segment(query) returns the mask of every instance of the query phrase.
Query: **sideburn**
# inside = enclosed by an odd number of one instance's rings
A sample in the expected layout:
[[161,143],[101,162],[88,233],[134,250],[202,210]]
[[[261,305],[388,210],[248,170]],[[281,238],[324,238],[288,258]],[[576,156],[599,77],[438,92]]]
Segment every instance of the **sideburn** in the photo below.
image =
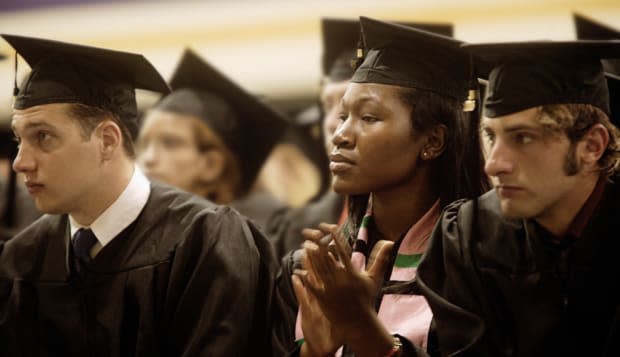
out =
[[577,160],[576,155],[576,142],[571,142],[567,154],[564,164],[564,171],[567,176],[573,176],[577,174],[580,170],[580,166]]

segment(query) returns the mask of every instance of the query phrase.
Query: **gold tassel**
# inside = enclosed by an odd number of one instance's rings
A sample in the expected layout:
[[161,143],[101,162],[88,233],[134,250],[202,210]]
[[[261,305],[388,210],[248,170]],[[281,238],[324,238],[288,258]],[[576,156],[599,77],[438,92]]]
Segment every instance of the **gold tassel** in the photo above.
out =
[[476,102],[477,92],[475,89],[472,89],[468,90],[468,96],[466,100],[464,101],[463,106],[463,111],[466,112],[470,112],[474,111],[476,107]]

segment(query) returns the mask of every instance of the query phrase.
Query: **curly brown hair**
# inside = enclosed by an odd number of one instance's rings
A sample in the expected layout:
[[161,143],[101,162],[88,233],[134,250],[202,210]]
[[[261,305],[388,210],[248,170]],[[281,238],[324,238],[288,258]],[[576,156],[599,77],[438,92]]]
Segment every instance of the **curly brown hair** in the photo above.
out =
[[[598,162],[601,174],[610,176],[620,173],[620,130],[610,122],[609,117],[600,109],[594,106],[587,104],[555,104],[541,106],[538,119],[543,126],[544,130],[549,134],[561,132],[567,135],[571,143],[572,149],[577,144],[594,124],[601,124],[606,128],[609,134],[609,143],[603,154]],[[571,167],[567,167],[567,173],[574,173],[575,168]]]

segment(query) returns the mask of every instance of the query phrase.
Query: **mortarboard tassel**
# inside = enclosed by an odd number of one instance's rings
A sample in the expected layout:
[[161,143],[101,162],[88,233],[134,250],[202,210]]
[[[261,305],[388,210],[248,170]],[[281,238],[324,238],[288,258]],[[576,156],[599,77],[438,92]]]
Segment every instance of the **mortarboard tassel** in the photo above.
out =
[[471,53],[469,56],[469,67],[470,71],[469,80],[469,88],[467,98],[463,104],[463,112],[473,112],[476,108],[476,100],[478,91],[478,87],[477,80],[475,76],[473,56]]
[[15,52],[15,59],[14,66],[15,70],[14,77],[14,83],[13,96],[17,96],[19,92],[19,89],[17,83],[17,79],[18,63],[18,59],[17,52]]
[[360,36],[358,40],[356,54],[356,58],[352,59],[351,62],[351,67],[355,70],[361,65],[364,59],[364,47],[363,34],[364,33],[360,32]]

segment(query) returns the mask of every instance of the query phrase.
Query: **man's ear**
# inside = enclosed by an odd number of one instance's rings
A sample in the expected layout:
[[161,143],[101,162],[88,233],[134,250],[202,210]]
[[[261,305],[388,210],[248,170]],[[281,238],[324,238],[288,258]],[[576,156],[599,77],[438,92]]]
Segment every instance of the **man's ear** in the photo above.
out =
[[119,126],[114,122],[110,120],[103,120],[95,129],[93,134],[100,138],[101,144],[101,151],[103,160],[109,160],[113,155],[115,151],[122,148],[122,140],[123,142],[122,132]]
[[595,124],[588,130],[581,140],[580,151],[580,156],[583,163],[587,165],[596,165],[596,162],[601,158],[609,144],[609,131],[601,124]]
[[219,180],[223,175],[226,169],[227,162],[226,161],[226,157],[221,150],[213,149],[209,149],[204,152],[202,157],[204,164],[204,168],[201,174],[201,180],[204,182],[213,182]]
[[437,158],[444,151],[447,144],[447,129],[445,125],[437,125],[432,128],[426,133],[426,142],[422,149],[421,156],[423,160],[431,160]]

